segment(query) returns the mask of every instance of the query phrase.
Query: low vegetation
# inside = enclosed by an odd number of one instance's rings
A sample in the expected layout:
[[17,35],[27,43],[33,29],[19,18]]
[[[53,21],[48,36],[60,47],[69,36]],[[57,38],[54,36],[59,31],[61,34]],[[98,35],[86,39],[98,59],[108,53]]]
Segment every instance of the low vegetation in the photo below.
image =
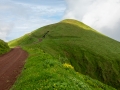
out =
[[[81,22],[75,20],[67,19],[69,20],[64,20],[58,23],[42,27],[30,33],[25,35],[22,37],[17,39],[10,42],[9,43],[9,44],[11,47],[18,46],[18,45],[24,47],[38,47],[44,51],[45,52],[49,54],[53,57],[57,59],[62,63],[66,63],[70,65],[74,68],[75,71],[92,78],[100,81],[105,84],[109,85],[115,88],[120,89],[120,47],[120,42],[118,42],[104,35],[103,35],[90,27],[86,25]],[[48,32],[44,38],[42,37],[44,36],[46,32]],[[39,70],[41,68],[40,66]],[[21,74],[24,75],[26,74]]]
[[0,40],[0,55],[7,53],[10,49],[7,43],[2,40]]
[[52,56],[48,54],[43,52],[40,48],[35,45],[34,44],[34,49],[32,46],[26,47],[23,48],[30,54],[28,60],[27,58],[27,63],[25,65],[22,73],[14,85],[11,89],[12,90],[115,90],[115,89],[98,81],[93,79],[88,76],[83,75],[79,73],[75,72],[74,67],[73,67],[68,63],[61,63],[60,60],[63,59],[64,61],[64,58],[61,58],[57,59]]

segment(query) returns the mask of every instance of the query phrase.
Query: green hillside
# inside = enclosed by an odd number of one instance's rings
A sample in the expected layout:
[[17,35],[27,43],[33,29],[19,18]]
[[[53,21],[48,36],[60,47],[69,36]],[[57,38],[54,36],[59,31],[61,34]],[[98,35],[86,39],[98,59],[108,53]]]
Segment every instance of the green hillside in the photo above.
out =
[[113,88],[98,81],[93,79],[86,75],[83,75],[77,72],[76,73],[74,69],[70,64],[66,63],[63,63],[63,65],[60,61],[62,58],[62,60],[66,60],[66,58],[59,57],[59,59],[57,59],[50,55],[51,54],[44,53],[44,51],[40,50],[39,46],[38,45],[34,45],[34,47],[32,46],[24,47],[24,48],[29,54],[29,58],[28,56],[27,63],[25,65],[22,73],[14,85],[11,89],[12,90],[117,90]]
[[7,43],[2,40],[0,40],[0,55],[1,55],[8,52],[10,49]]
[[30,48],[38,47],[44,51],[45,52],[50,54],[56,58],[62,63],[67,63],[72,65],[76,71],[82,74],[87,75],[94,79],[98,80],[104,83],[114,87],[118,89],[120,89],[120,49],[120,43],[106,36],[101,34],[93,29],[86,25],[81,22],[75,20],[67,19],[55,24],[45,26],[34,31],[30,33],[25,35],[22,37],[17,39],[10,42],[9,43],[9,44],[11,47],[18,46],[18,45],[24,47],[32,47]]

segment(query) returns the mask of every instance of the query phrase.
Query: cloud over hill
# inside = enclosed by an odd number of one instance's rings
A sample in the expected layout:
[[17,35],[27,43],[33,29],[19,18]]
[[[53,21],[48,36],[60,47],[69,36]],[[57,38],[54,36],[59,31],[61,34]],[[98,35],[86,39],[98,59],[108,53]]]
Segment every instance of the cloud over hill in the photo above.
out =
[[119,27],[120,21],[120,0],[75,0],[77,1],[71,0],[66,0],[67,4],[67,7],[66,12],[64,18],[71,18],[79,20],[85,23],[99,31],[115,39],[120,41],[119,32],[120,34],[120,25]]

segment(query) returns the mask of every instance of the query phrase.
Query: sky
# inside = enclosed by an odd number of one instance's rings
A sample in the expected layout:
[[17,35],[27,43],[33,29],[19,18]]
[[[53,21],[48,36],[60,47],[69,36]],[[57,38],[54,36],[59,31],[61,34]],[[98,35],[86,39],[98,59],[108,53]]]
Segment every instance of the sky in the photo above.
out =
[[66,4],[64,0],[0,0],[0,39],[2,39],[6,41],[9,41],[19,37],[34,30],[43,26],[46,25],[57,22],[61,20],[64,14],[65,8],[66,10],[65,4]]
[[69,18],[74,19],[81,21],[86,24],[90,26],[96,30],[118,41],[120,41],[120,35],[119,37],[120,29],[120,0],[0,0],[0,39],[2,39],[6,41],[9,41],[19,37],[34,30],[43,26],[61,21],[61,20]]
[[88,25],[95,29],[96,30],[114,39],[118,41],[120,41],[120,34],[119,36],[120,32],[120,0],[74,0],[76,1],[72,0],[66,0],[67,4],[67,6],[64,16],[64,18],[69,18],[76,19],[83,22]]

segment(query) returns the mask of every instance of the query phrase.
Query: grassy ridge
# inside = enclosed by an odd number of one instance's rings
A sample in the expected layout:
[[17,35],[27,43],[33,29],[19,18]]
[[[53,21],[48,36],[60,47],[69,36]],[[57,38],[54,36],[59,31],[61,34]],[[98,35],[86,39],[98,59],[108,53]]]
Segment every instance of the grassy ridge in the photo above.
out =
[[[83,75],[79,73],[75,72],[74,68],[69,64],[68,63],[64,63],[62,64],[59,59],[60,59],[62,58],[57,59],[56,59],[50,55],[45,53],[41,50],[40,51],[39,45],[35,44],[33,49],[33,44],[32,46],[24,47],[25,50],[30,54],[28,60],[27,58],[27,62],[21,75],[14,85],[11,89],[12,90],[115,90],[115,89],[96,80],[92,79],[88,76]],[[64,58],[61,59],[65,60],[64,59]]]
[[[33,46],[33,48],[35,44],[39,46],[41,49],[57,58],[61,57],[66,58],[68,59],[66,60],[62,60],[60,61],[64,63],[66,62],[72,65],[76,71],[81,73],[85,75],[88,75],[93,78],[103,82],[104,83],[112,86],[118,89],[120,89],[120,49],[120,43],[110,38],[99,33],[93,29],[86,25],[82,23],[75,20],[64,20],[62,22],[46,26],[38,29],[29,34],[27,34],[24,36],[14,41],[12,41],[8,44],[11,46],[14,46],[19,45],[28,47],[29,46]],[[46,38],[41,41],[43,42],[39,42],[39,40],[48,30],[49,32],[46,36]]]
[[8,52],[10,49],[7,43],[2,40],[0,40],[0,55],[1,55]]

